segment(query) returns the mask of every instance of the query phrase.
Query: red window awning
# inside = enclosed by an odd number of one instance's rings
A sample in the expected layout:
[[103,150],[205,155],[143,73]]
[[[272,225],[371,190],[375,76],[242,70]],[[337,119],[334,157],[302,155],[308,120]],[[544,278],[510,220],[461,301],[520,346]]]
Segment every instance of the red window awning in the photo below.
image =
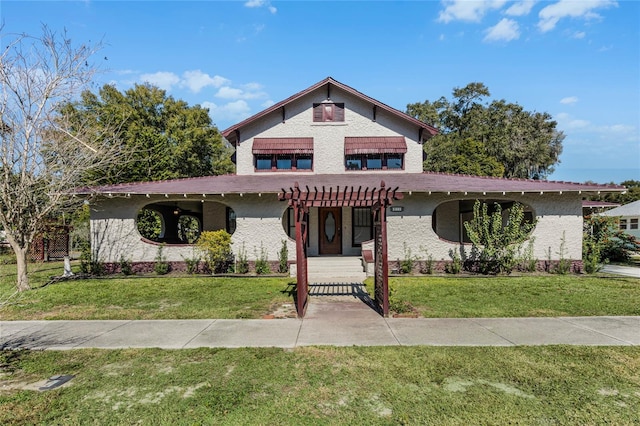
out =
[[345,155],[367,154],[390,153],[407,153],[407,148],[404,136],[390,136],[386,137],[345,137]]
[[313,138],[254,138],[252,149],[253,154],[313,154]]

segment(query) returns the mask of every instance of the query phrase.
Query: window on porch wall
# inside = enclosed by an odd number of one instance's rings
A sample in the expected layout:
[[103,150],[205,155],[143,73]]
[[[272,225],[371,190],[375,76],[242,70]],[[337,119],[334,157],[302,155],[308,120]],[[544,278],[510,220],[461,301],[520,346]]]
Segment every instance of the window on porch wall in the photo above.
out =
[[361,246],[362,242],[370,240],[373,238],[372,217],[372,213],[370,208],[358,208],[354,207],[352,210],[352,226],[353,230],[352,235],[352,246],[357,247]]

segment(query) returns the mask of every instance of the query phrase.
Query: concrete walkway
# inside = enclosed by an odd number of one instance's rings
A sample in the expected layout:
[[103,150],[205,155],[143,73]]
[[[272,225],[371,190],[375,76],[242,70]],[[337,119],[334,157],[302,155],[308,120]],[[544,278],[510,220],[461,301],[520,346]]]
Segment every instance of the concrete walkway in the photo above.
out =
[[601,272],[617,275],[627,276],[632,277],[640,278],[640,267],[629,266],[613,265],[606,265],[602,268]]
[[292,348],[311,345],[358,346],[420,345],[443,346],[504,346],[566,344],[573,345],[640,345],[640,317],[587,317],[436,319],[383,318],[356,297],[342,301],[313,300],[310,304],[305,319],[237,320],[215,319],[193,320],[31,321],[0,321],[0,349],[43,349],[60,350],[84,348],[101,348],[106,349],[154,347],[169,349],[208,347],[271,347]]

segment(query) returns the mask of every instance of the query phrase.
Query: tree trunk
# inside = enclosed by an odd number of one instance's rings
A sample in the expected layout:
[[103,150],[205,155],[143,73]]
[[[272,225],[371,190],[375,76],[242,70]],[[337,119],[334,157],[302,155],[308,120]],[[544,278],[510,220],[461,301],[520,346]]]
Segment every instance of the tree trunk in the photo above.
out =
[[11,240],[9,240],[12,247],[16,255],[17,265],[17,282],[16,287],[19,292],[27,291],[31,289],[29,282],[27,271],[28,259],[28,248],[22,248],[14,246],[14,244],[11,244]]

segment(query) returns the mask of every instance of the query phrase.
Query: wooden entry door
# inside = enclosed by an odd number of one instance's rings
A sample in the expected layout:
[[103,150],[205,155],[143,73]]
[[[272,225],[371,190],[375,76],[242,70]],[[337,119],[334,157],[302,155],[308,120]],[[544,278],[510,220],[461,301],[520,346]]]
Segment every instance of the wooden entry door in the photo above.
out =
[[320,215],[319,226],[319,254],[342,254],[342,232],[341,234],[342,225],[341,221],[342,215],[341,207],[333,207],[331,208],[320,208],[319,211]]

